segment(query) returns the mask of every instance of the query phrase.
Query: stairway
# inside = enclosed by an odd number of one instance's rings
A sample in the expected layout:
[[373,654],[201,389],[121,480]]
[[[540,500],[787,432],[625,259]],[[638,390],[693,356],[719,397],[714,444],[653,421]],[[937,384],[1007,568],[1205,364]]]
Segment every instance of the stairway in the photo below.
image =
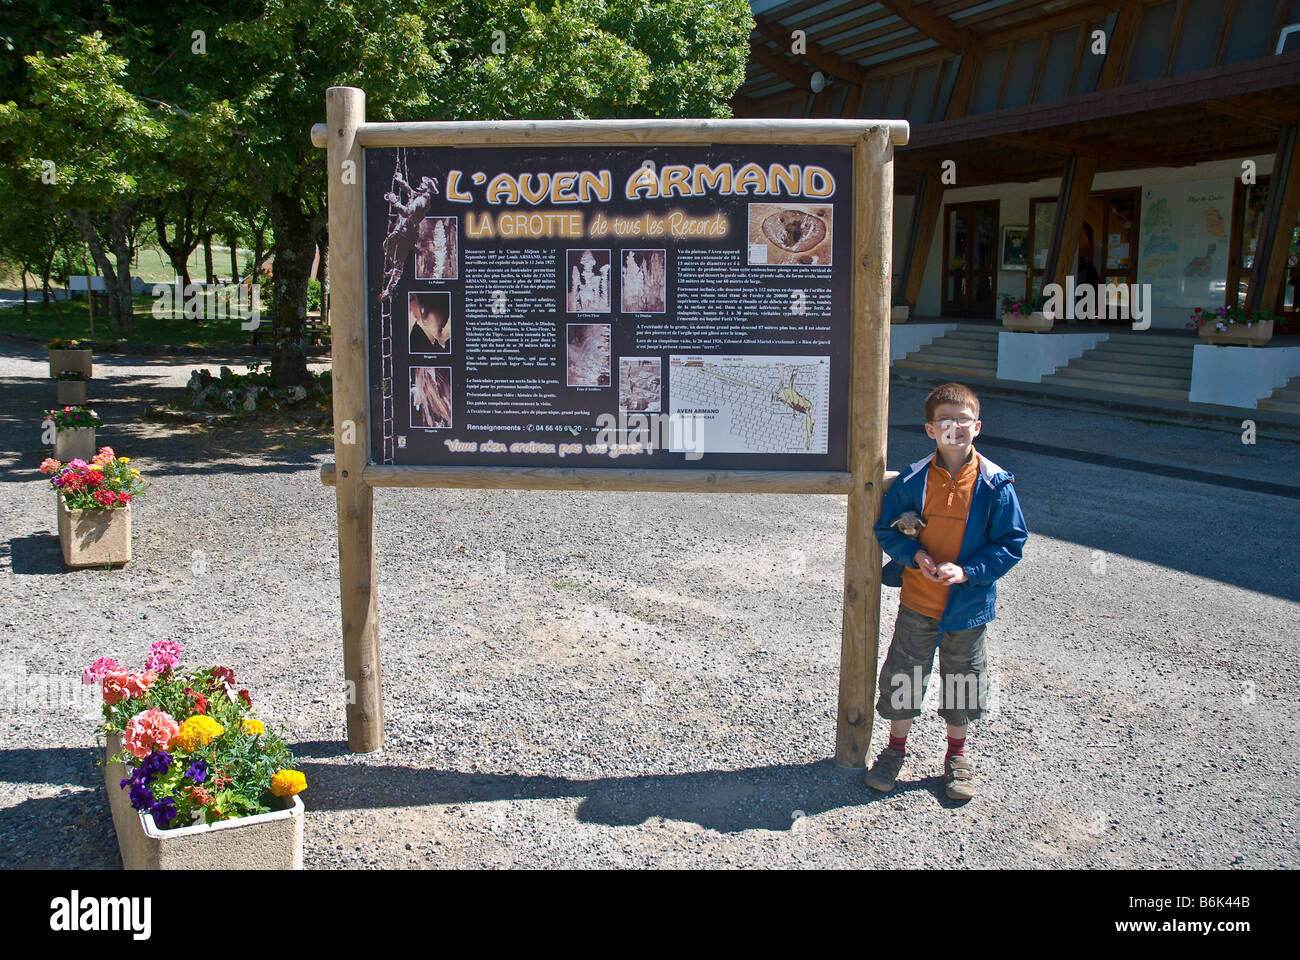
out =
[[1001,326],[960,326],[892,364],[892,369],[901,372],[931,376],[937,372],[947,375],[995,379],[997,371],[998,337]]
[[1290,379],[1282,386],[1273,391],[1271,395],[1258,401],[1257,409],[1274,411],[1300,415],[1300,376]]
[[1042,384],[1114,394],[1131,394],[1187,402],[1191,384],[1193,350],[1198,340],[1194,337],[1174,336],[1120,330],[1109,333],[1108,339],[1043,379]]

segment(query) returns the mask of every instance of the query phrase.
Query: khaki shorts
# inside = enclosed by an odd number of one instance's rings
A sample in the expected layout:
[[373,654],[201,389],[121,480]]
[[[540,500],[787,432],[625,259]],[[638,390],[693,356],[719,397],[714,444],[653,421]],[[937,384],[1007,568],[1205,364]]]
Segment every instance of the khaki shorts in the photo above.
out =
[[939,714],[949,725],[962,726],[982,715],[988,707],[988,672],[984,638],[986,624],[966,630],[939,632],[939,620],[922,615],[900,604],[893,636],[879,679],[878,714],[889,720],[917,718],[927,689],[936,647],[939,651],[939,667],[942,683]]

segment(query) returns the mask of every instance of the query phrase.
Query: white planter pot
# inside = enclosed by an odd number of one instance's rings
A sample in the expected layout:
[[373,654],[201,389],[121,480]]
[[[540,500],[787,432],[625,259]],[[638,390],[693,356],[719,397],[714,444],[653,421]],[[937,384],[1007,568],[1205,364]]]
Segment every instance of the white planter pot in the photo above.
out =
[[891,323],[906,323],[910,316],[910,307],[906,305],[900,306],[891,306]]
[[[128,791],[121,788],[120,781],[128,776],[125,764],[105,762],[105,780],[112,816],[124,867],[129,870],[258,869],[302,869],[304,807],[299,797],[277,798],[284,808],[253,816],[163,830],[157,827],[151,814],[138,812],[131,807]],[[120,734],[109,735],[106,759],[121,751]]]
[[84,405],[86,398],[86,381],[57,381],[57,401],[60,406],[75,405]]
[[131,503],[109,509],[69,509],[61,493],[58,497],[58,512],[57,523],[64,563],[71,567],[84,567],[126,564],[131,558]]
[[82,459],[88,462],[95,456],[96,450],[95,444],[96,432],[94,426],[70,430],[57,430],[55,439],[54,458],[66,464],[73,459]]
[[64,370],[79,370],[89,380],[93,375],[92,351],[88,349],[60,350],[49,349],[49,358],[50,378],[56,378],[58,374]]
[[1007,329],[1016,331],[1044,333],[1050,331],[1053,326],[1053,321],[1049,319],[1041,312],[1035,312],[1018,316],[1006,312],[1002,313],[1002,324]]

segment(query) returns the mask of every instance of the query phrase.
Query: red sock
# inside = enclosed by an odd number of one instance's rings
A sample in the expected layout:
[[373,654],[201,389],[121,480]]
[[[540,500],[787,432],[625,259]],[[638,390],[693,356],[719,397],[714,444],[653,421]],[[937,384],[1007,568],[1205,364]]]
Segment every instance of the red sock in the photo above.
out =
[[966,740],[966,736],[959,739],[948,736],[948,746],[945,761],[954,756],[964,756],[964,747]]
[[905,753],[905,749],[906,733],[901,737],[896,737],[891,733],[889,737],[888,747],[894,749],[901,753]]

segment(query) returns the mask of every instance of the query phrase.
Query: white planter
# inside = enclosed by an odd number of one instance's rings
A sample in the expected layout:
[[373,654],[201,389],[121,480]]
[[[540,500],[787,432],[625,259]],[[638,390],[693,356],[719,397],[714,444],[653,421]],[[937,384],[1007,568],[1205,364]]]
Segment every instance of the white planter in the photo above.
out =
[[[105,762],[105,780],[114,826],[124,867],[129,870],[258,869],[302,869],[304,807],[299,797],[277,798],[284,808],[253,816],[163,830],[158,828],[151,814],[138,812],[131,807],[128,791],[121,788],[120,781],[128,776],[125,764]],[[109,735],[106,759],[121,751],[120,734]]]
[[60,542],[65,564],[71,567],[85,567],[126,564],[131,558],[131,503],[112,508],[94,509],[69,509],[63,496],[59,493],[57,523]]
[[901,324],[907,322],[910,316],[910,307],[905,305],[891,307],[891,323]]
[[1049,319],[1041,312],[1035,312],[1018,316],[1006,312],[1002,313],[1002,324],[1007,329],[1017,331],[1043,333],[1050,331],[1053,326],[1053,321]]
[[60,406],[75,405],[84,405],[86,398],[86,381],[62,381],[57,381],[57,401]]
[[88,349],[75,349],[71,350],[61,349],[49,349],[49,360],[50,378],[56,378],[58,374],[64,370],[78,370],[84,374],[87,379],[93,378],[92,350]]
[[54,449],[54,458],[66,464],[73,459],[82,459],[88,462],[96,455],[95,440],[97,435],[94,426],[70,430],[57,430]]

